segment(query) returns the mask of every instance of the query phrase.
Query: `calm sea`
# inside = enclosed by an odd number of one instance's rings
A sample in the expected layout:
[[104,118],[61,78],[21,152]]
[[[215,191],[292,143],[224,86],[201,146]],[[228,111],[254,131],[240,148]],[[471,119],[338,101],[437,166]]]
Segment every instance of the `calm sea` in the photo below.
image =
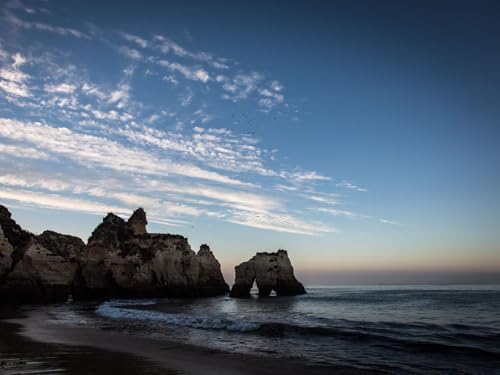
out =
[[471,285],[449,286],[402,286],[358,286],[310,287],[306,295],[294,297],[278,297],[238,299],[223,297],[199,299],[111,300],[98,305],[79,303],[51,307],[54,318],[84,325],[89,324],[124,330],[133,335],[152,335],[160,340],[175,341],[228,351],[283,358],[298,358],[308,363],[342,365],[391,373],[469,373],[500,374],[500,286]]

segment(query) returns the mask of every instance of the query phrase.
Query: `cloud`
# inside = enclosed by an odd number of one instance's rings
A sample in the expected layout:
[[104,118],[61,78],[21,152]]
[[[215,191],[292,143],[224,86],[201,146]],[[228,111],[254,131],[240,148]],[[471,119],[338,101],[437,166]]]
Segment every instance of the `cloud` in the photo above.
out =
[[287,174],[290,179],[296,182],[301,183],[305,181],[328,181],[332,179],[330,177],[321,175],[314,171],[298,171],[300,172],[296,172]]
[[281,208],[280,202],[275,199],[256,194],[207,186],[199,185],[182,185],[162,182],[153,180],[146,183],[147,187],[155,191],[175,193],[182,195],[188,195],[205,198],[221,202],[233,208],[253,212],[265,212],[273,210],[277,210]]
[[335,205],[339,204],[339,203],[336,196],[330,195],[317,195],[320,193],[315,192],[313,196],[310,192],[308,192],[303,196],[306,198],[313,201],[321,203],[325,203],[331,205]]
[[[25,82],[31,77],[19,69],[26,62],[26,58],[19,53],[16,53],[11,56],[12,61],[13,61],[10,67],[0,68],[0,89],[9,95],[12,95],[26,98],[31,96],[31,92]],[[6,53],[7,57],[9,55]]]
[[76,38],[85,39],[90,39],[90,36],[85,33],[75,29],[71,28],[60,27],[38,22],[32,22],[23,20],[19,18],[10,12],[6,12],[6,18],[11,24],[16,26],[22,28],[30,30],[37,30],[55,33],[62,36],[71,36]]
[[130,98],[130,85],[122,82],[116,90],[112,91],[109,97],[108,102],[108,103],[113,104],[114,104],[119,108],[124,108],[127,104]]
[[279,81],[275,80],[273,80],[270,84],[272,90],[276,91],[274,92],[279,92],[283,91],[284,87]]
[[[203,211],[195,207],[164,200],[160,198],[152,197],[148,194],[141,195],[127,190],[120,190],[120,187],[113,189],[108,186],[119,181],[112,179],[108,179],[90,183],[84,180],[77,178],[52,178],[40,175],[32,174],[26,177],[19,177],[12,174],[0,175],[0,185],[11,186],[23,189],[43,189],[51,193],[71,193],[75,195],[86,195],[94,198],[113,200],[125,205],[130,210],[140,206],[156,214],[160,214],[163,219],[174,220],[167,216],[174,215],[180,215],[197,216],[201,215]],[[148,193],[154,193],[154,190]]]
[[401,223],[394,221],[389,220],[380,218],[379,220],[378,218],[378,221],[385,224],[396,225],[401,225]]
[[26,63],[27,59],[19,53],[15,53],[12,57],[13,61],[12,66],[14,69],[17,69],[22,65]]
[[135,35],[122,32],[120,33],[119,33],[121,37],[128,41],[132,42],[143,48],[143,49],[148,47],[148,42],[144,39],[136,35]]
[[[278,92],[273,91],[269,89],[265,88],[266,89],[261,89],[260,88],[259,93],[261,97],[258,102],[259,105],[263,110],[268,111],[272,109],[275,106],[284,102],[284,95]],[[273,81],[276,85],[277,81]]]
[[76,85],[65,83],[61,83],[63,84],[53,85],[46,85],[44,86],[44,90],[49,93],[57,93],[70,94],[74,92],[77,88]]
[[138,50],[124,46],[122,46],[118,48],[118,51],[125,56],[133,60],[141,60],[143,56],[142,55]]
[[263,151],[254,145],[256,140],[248,137],[244,138],[235,135],[232,131],[222,128],[206,128],[194,127],[194,134],[186,135],[180,133],[166,132],[143,126],[136,129],[118,129],[115,134],[125,137],[134,144],[153,146],[166,151],[179,153],[187,157],[196,159],[211,167],[216,169],[240,173],[256,173],[265,176],[276,176],[280,174],[264,166],[264,162],[261,156]]
[[267,213],[262,215],[243,211],[235,211],[227,220],[230,222],[256,228],[288,233],[307,235],[319,235],[319,234],[336,232],[336,229],[318,222],[307,222],[285,214],[279,214]]
[[255,72],[251,72],[253,73],[245,74],[241,73],[236,75],[233,77],[229,77],[222,75],[217,76],[216,81],[222,84],[222,88],[226,93],[221,97],[235,102],[244,99],[248,98],[250,94],[257,90],[259,84],[264,78],[262,74]]
[[11,157],[26,158],[44,160],[49,160],[54,158],[49,155],[37,149],[29,147],[3,144],[0,144],[0,154],[5,154]]
[[109,212],[113,212],[117,214],[129,215],[132,211],[123,207],[116,206],[90,201],[65,197],[60,195],[40,193],[22,190],[15,190],[4,188],[0,188],[0,198],[4,199],[17,201],[25,204],[30,203],[40,206],[55,209],[59,209],[89,213],[99,215],[103,215]]
[[[90,212],[100,204],[129,211],[139,204],[148,208],[149,217],[166,225],[183,225],[171,217],[205,217],[255,228],[305,235],[317,235],[333,232],[334,228],[315,220],[314,213],[306,208],[314,204],[335,206],[336,211],[323,212],[335,216],[348,216],[347,210],[340,210],[336,194],[322,192],[331,178],[317,171],[283,167],[276,150],[267,150],[255,135],[230,129],[247,114],[237,114],[232,122],[216,111],[219,104],[228,106],[227,102],[249,101],[257,121],[271,110],[286,110],[285,86],[276,79],[268,79],[261,73],[245,68],[244,64],[205,52],[190,50],[166,37],[158,36],[150,39],[124,32],[108,32],[94,27],[93,42],[103,44],[110,56],[102,49],[102,58],[112,58],[117,62],[115,71],[98,81],[84,59],[75,60],[70,50],[43,50],[43,46],[30,43],[33,33],[27,33],[26,44],[9,51],[0,48],[0,90],[6,93],[0,118],[1,160],[0,184],[11,192],[19,192],[31,204]],[[141,102],[145,95],[144,85],[135,84],[142,79],[162,79],[172,84],[161,84],[155,99]],[[68,31],[42,29],[79,38]],[[20,28],[36,30],[41,27],[31,23]]]
[[192,52],[185,48],[180,45],[169,38],[161,35],[155,35],[153,38],[157,49],[158,49],[164,54],[172,54],[176,56],[184,58],[188,58],[194,60],[207,63],[214,67],[218,69],[225,69],[229,68],[226,64],[226,59],[213,56],[212,54],[205,52]]
[[67,128],[58,128],[38,123],[26,123],[10,119],[0,118],[0,136],[16,141],[29,142],[46,151],[62,155],[84,166],[96,166],[103,167],[118,171],[123,171],[157,175],[163,175],[174,174],[192,178],[203,179],[225,184],[236,185],[248,185],[240,181],[211,171],[205,170],[191,164],[174,162],[170,160],[158,158],[146,152],[124,146],[115,141],[90,135],[75,132]]
[[30,97],[31,95],[29,91],[26,86],[18,84],[19,83],[4,80],[0,80],[0,89],[2,90],[8,94],[16,96],[25,97]]
[[100,88],[96,85],[91,83],[85,82],[84,82],[81,89],[86,95],[90,95],[94,96],[100,100],[102,101],[106,99],[107,98],[107,94]]
[[318,208],[314,208],[316,211],[330,214],[334,216],[350,217],[352,218],[358,216],[358,215],[350,211],[346,210],[342,210],[333,208],[326,207],[322,207]]
[[193,68],[176,62],[172,62],[165,60],[161,60],[157,62],[161,66],[168,68],[170,71],[179,73],[187,79],[204,83],[208,82],[210,80],[210,76],[208,72],[201,68]]
[[337,187],[344,188],[360,192],[367,192],[368,190],[368,189],[360,187],[349,182],[349,181],[344,180],[336,184]]

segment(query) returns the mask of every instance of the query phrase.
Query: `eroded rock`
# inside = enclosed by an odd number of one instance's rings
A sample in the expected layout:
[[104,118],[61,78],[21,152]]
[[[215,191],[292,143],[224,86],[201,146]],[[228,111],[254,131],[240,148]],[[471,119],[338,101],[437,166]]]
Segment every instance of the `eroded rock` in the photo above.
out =
[[106,216],[103,221],[93,232],[86,246],[79,238],[50,231],[46,231],[37,236],[25,231],[13,219],[6,207],[0,205],[0,298],[17,301],[22,300],[65,298],[72,293],[75,298],[98,297],[197,296],[211,296],[228,293],[229,289],[223,278],[219,263],[207,245],[202,245],[197,254],[192,250],[186,238],[179,235],[165,234],[150,234],[146,232],[147,219],[143,209],[137,209],[127,221],[111,213]]
[[0,206],[0,296],[15,300],[52,299],[65,298],[72,293],[77,271],[79,266],[78,261],[82,250],[85,245],[79,238],[47,231],[40,235],[36,236],[24,230],[11,218],[11,214],[4,206]]
[[147,233],[146,228],[147,224],[148,224],[145,211],[141,208],[139,208],[132,214],[128,221],[128,223],[132,230],[133,230],[134,234],[143,234]]
[[267,296],[274,290],[277,295],[295,295],[307,293],[302,284],[296,280],[291,263],[285,250],[279,250],[272,253],[262,252],[258,253],[253,258],[235,267],[236,279],[231,291],[231,297],[245,297],[250,295],[250,291],[255,280],[260,296]]
[[82,258],[82,274],[87,293],[93,296],[210,296],[227,293],[229,289],[222,276],[220,265],[208,248],[202,247],[198,255],[192,250],[186,238],[179,235],[165,234],[150,234],[145,231],[146,216],[143,210],[137,210],[127,222],[113,214],[108,214],[90,237]]

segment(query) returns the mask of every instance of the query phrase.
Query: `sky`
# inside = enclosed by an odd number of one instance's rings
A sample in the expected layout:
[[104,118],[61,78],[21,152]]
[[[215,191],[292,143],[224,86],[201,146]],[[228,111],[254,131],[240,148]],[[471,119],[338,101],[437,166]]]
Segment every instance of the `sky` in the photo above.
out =
[[186,235],[195,251],[204,242],[211,246],[229,283],[233,280],[233,267],[259,251],[287,250],[299,276],[306,284],[410,282],[500,282],[500,23],[500,3],[476,1],[212,1],[126,1],[0,1],[0,203],[6,205],[22,227],[37,234],[48,228],[86,239],[108,211],[126,218],[139,206],[148,213],[148,231]]

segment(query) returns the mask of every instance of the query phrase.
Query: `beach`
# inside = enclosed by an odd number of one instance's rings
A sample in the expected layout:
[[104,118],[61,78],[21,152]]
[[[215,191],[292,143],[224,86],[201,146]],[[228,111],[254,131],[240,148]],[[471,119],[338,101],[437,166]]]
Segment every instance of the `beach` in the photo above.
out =
[[344,374],[361,373],[350,368],[311,366],[293,361],[257,357],[249,355],[234,354],[227,352],[142,337],[136,337],[91,326],[77,327],[54,322],[45,311],[34,308],[21,312],[14,307],[0,314],[0,374],[41,373],[99,374],[104,373],[143,374],[294,374]]
[[299,296],[237,299],[225,296],[204,298],[111,299],[107,300],[23,305],[0,309],[0,373],[54,373],[97,374],[109,371],[130,374],[305,374],[401,373],[426,374],[458,373],[465,374],[495,374],[500,367],[499,287],[492,285],[437,286],[403,286],[359,286],[309,287],[308,294]]

